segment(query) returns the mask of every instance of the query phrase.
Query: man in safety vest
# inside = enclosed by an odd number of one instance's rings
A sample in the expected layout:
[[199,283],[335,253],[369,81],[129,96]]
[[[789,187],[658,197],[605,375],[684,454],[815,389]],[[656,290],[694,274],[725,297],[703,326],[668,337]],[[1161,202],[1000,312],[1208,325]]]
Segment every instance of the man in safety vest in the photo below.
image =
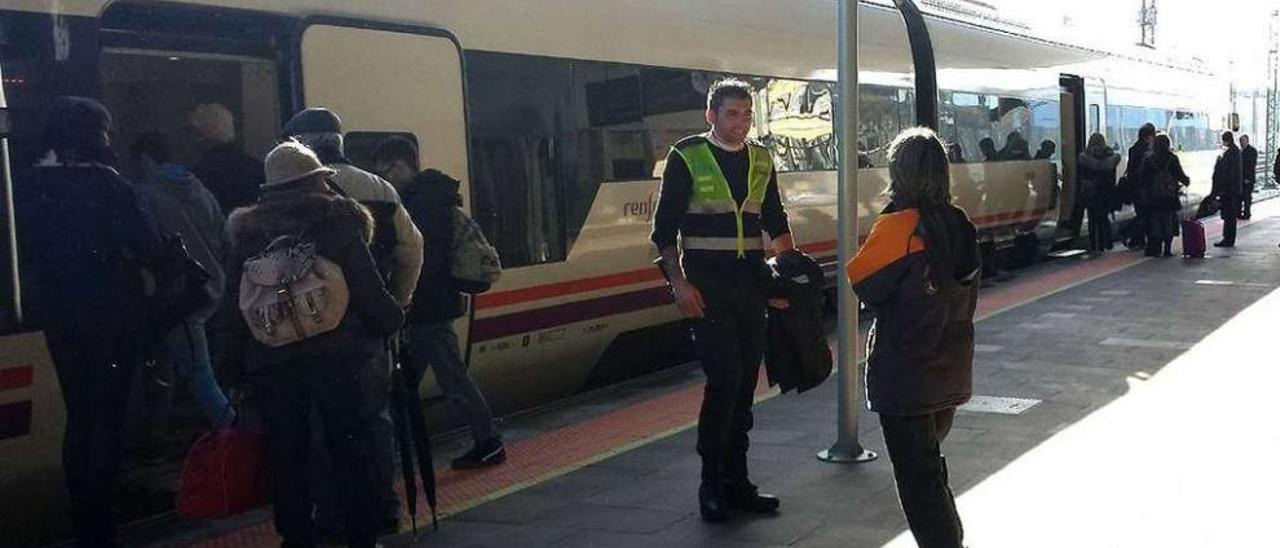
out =
[[753,122],[753,97],[749,84],[728,78],[710,86],[706,119],[712,131],[679,140],[668,154],[651,236],[661,255],[657,262],[670,284],[679,310],[694,322],[694,333],[707,381],[699,419],[697,449],[703,461],[699,498],[701,517],[708,522],[725,522],[730,508],[755,513],[774,513],[780,504],[776,497],[761,494],[748,478],[746,460],[752,417],[751,410],[766,333],[766,306],[787,307],[786,300],[769,299],[769,272],[765,264],[765,241],[761,233],[768,232],[774,253],[794,252],[795,248],[779,193],[773,161],[768,148],[746,138]]

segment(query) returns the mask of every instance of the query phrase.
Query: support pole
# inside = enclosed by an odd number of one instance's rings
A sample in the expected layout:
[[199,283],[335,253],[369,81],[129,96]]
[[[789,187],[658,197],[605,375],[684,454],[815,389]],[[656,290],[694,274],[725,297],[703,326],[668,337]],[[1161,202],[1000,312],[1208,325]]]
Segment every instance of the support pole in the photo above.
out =
[[9,165],[9,152],[7,140],[10,129],[10,121],[3,86],[0,84],[0,255],[3,259],[0,272],[0,334],[7,334],[15,331],[22,323],[22,307],[20,287],[13,195],[12,176]]
[[857,0],[838,0],[839,46],[837,122],[839,151],[838,224],[838,262],[837,276],[838,300],[838,358],[837,362],[838,398],[837,441],[829,448],[816,454],[820,460],[836,463],[856,463],[874,460],[878,455],[861,447],[858,438],[858,416],[863,403],[863,395],[859,387],[858,308],[852,288],[843,275],[843,266],[851,259],[858,241],[857,179],[858,161],[857,139],[858,115]]

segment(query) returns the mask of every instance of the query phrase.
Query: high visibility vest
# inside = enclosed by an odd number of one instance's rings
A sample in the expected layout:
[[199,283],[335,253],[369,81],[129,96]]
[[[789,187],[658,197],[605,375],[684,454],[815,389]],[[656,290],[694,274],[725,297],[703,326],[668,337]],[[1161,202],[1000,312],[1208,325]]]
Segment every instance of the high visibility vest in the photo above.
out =
[[690,172],[693,183],[693,191],[686,215],[711,216],[733,214],[736,221],[736,233],[725,231],[716,234],[682,235],[681,244],[685,250],[724,251],[735,251],[739,258],[744,257],[747,250],[763,250],[763,241],[758,231],[750,235],[744,234],[743,215],[759,215],[773,170],[772,157],[767,149],[755,143],[747,143],[749,162],[747,195],[740,207],[734,198],[730,186],[713,154],[710,143],[704,139],[691,139],[688,145],[679,144],[674,149],[684,161]]

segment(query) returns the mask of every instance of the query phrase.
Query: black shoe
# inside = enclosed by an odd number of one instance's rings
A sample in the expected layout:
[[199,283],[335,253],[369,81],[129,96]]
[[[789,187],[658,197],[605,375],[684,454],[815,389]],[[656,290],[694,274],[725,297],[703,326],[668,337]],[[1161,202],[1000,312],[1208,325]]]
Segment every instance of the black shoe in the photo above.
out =
[[452,468],[458,470],[473,469],[494,466],[505,462],[505,447],[500,439],[496,438],[482,442],[478,442],[469,452],[452,461]]
[[710,523],[723,523],[729,519],[728,509],[729,505],[722,491],[706,486],[701,486],[698,493],[699,507],[700,514],[703,521]]
[[764,514],[776,512],[780,505],[780,499],[773,495],[759,493],[757,488],[753,484],[743,488],[731,488],[726,490],[728,503],[733,508],[741,511]]
[[1223,248],[1233,248],[1235,244],[1229,244],[1225,242],[1221,241],[1220,241],[1213,244],[1214,247]]

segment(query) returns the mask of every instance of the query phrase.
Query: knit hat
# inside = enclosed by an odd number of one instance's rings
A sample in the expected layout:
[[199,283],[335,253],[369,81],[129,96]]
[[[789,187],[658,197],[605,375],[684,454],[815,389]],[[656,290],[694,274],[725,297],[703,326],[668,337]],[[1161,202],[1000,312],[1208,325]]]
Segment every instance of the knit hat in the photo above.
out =
[[195,107],[188,117],[188,123],[199,135],[210,141],[221,144],[229,143],[235,140],[235,126],[234,117],[231,111],[223,105],[218,103],[204,103]]
[[282,136],[293,136],[318,133],[342,133],[340,117],[331,111],[322,107],[313,107],[302,111],[291,118],[282,129]]
[[270,187],[285,184],[317,174],[334,175],[335,171],[323,165],[313,151],[296,141],[290,140],[278,145],[265,156],[265,178],[264,187]]

